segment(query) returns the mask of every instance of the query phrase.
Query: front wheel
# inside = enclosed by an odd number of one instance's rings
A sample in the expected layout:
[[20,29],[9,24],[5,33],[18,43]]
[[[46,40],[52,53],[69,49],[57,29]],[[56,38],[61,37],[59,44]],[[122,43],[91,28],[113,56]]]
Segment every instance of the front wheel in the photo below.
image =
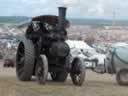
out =
[[120,85],[126,85],[124,86],[128,85],[128,69],[124,69],[120,70],[118,73],[117,71],[116,77],[117,83]]
[[36,66],[35,72],[37,80],[38,83],[41,84],[45,84],[46,80],[47,80],[48,72],[48,61],[46,56],[45,55],[41,55],[37,61]]
[[72,81],[75,85],[79,86],[83,85],[85,78],[85,74],[86,74],[85,70],[85,66],[82,64],[82,60],[79,59],[81,58],[75,58],[72,63],[72,68],[70,74]]

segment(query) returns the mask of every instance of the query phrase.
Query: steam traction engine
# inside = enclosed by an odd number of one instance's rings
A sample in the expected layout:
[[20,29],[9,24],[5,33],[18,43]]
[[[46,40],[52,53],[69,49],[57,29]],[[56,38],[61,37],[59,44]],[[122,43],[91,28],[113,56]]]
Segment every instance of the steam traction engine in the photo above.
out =
[[44,16],[34,17],[31,22],[26,31],[26,33],[19,44],[17,51],[16,60],[16,71],[18,79],[22,81],[29,81],[33,75],[36,76],[37,80],[40,84],[44,84],[47,78],[49,72],[51,76],[53,81],[64,82],[67,78],[69,72],[71,77],[71,78],[74,84],[79,86],[83,84],[85,76],[85,68],[82,64],[82,62],[79,58],[75,58],[71,63],[70,60],[70,51],[69,47],[65,42],[65,41],[67,38],[67,33],[66,28],[69,27],[69,23],[65,18],[66,12],[66,8],[64,7],[59,7],[59,16],[46,15]]

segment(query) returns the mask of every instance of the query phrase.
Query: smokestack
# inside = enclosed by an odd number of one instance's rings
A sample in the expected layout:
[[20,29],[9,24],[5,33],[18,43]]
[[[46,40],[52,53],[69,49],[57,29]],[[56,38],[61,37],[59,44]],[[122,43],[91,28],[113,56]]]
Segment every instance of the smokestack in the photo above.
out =
[[58,21],[58,25],[59,23],[58,28],[59,30],[63,30],[65,25],[66,15],[66,9],[68,8],[64,7],[59,7],[59,12]]

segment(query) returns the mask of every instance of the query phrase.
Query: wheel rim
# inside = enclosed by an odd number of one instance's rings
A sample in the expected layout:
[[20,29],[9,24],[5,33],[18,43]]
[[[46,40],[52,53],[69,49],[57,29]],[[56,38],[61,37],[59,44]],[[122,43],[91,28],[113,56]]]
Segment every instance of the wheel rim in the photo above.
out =
[[[37,61],[35,73],[36,74],[37,82],[40,84],[45,84],[46,78],[47,80],[48,71],[48,67],[47,63],[44,59],[44,58],[40,57],[38,61]],[[45,58],[45,59],[46,59],[47,58]]]
[[16,66],[18,75],[19,77],[22,73],[24,69],[24,62],[25,58],[24,55],[25,57],[25,52],[23,43],[20,43],[18,48],[16,61],[17,68]]
[[41,63],[43,63],[40,59],[37,63],[36,68],[36,75],[37,79],[39,82],[40,84],[42,79],[43,79],[44,75],[44,66],[41,65],[45,65]]
[[81,79],[81,74],[75,74],[74,77],[75,77],[75,81],[78,83],[80,83]]
[[84,76],[83,72],[78,73],[76,74],[77,73],[72,73],[71,76],[72,80],[75,85],[81,86],[83,84],[84,80],[85,77],[82,76]]

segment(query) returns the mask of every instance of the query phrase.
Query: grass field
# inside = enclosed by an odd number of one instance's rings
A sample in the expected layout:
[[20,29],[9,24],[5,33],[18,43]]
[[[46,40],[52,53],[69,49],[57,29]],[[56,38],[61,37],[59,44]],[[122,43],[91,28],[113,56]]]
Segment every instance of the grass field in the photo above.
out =
[[81,87],[77,87],[74,85],[72,83],[69,77],[65,83],[57,83],[53,82],[49,79],[46,84],[47,85],[41,85],[37,84],[37,82],[33,80],[34,81],[26,82],[22,82],[17,80],[16,77],[15,73],[15,69],[11,68],[3,68],[1,63],[0,68],[0,96],[128,96],[128,87],[121,86],[117,85],[116,80],[115,82],[115,77],[107,74],[102,75],[94,73],[95,72],[87,71],[87,72],[85,84]]

